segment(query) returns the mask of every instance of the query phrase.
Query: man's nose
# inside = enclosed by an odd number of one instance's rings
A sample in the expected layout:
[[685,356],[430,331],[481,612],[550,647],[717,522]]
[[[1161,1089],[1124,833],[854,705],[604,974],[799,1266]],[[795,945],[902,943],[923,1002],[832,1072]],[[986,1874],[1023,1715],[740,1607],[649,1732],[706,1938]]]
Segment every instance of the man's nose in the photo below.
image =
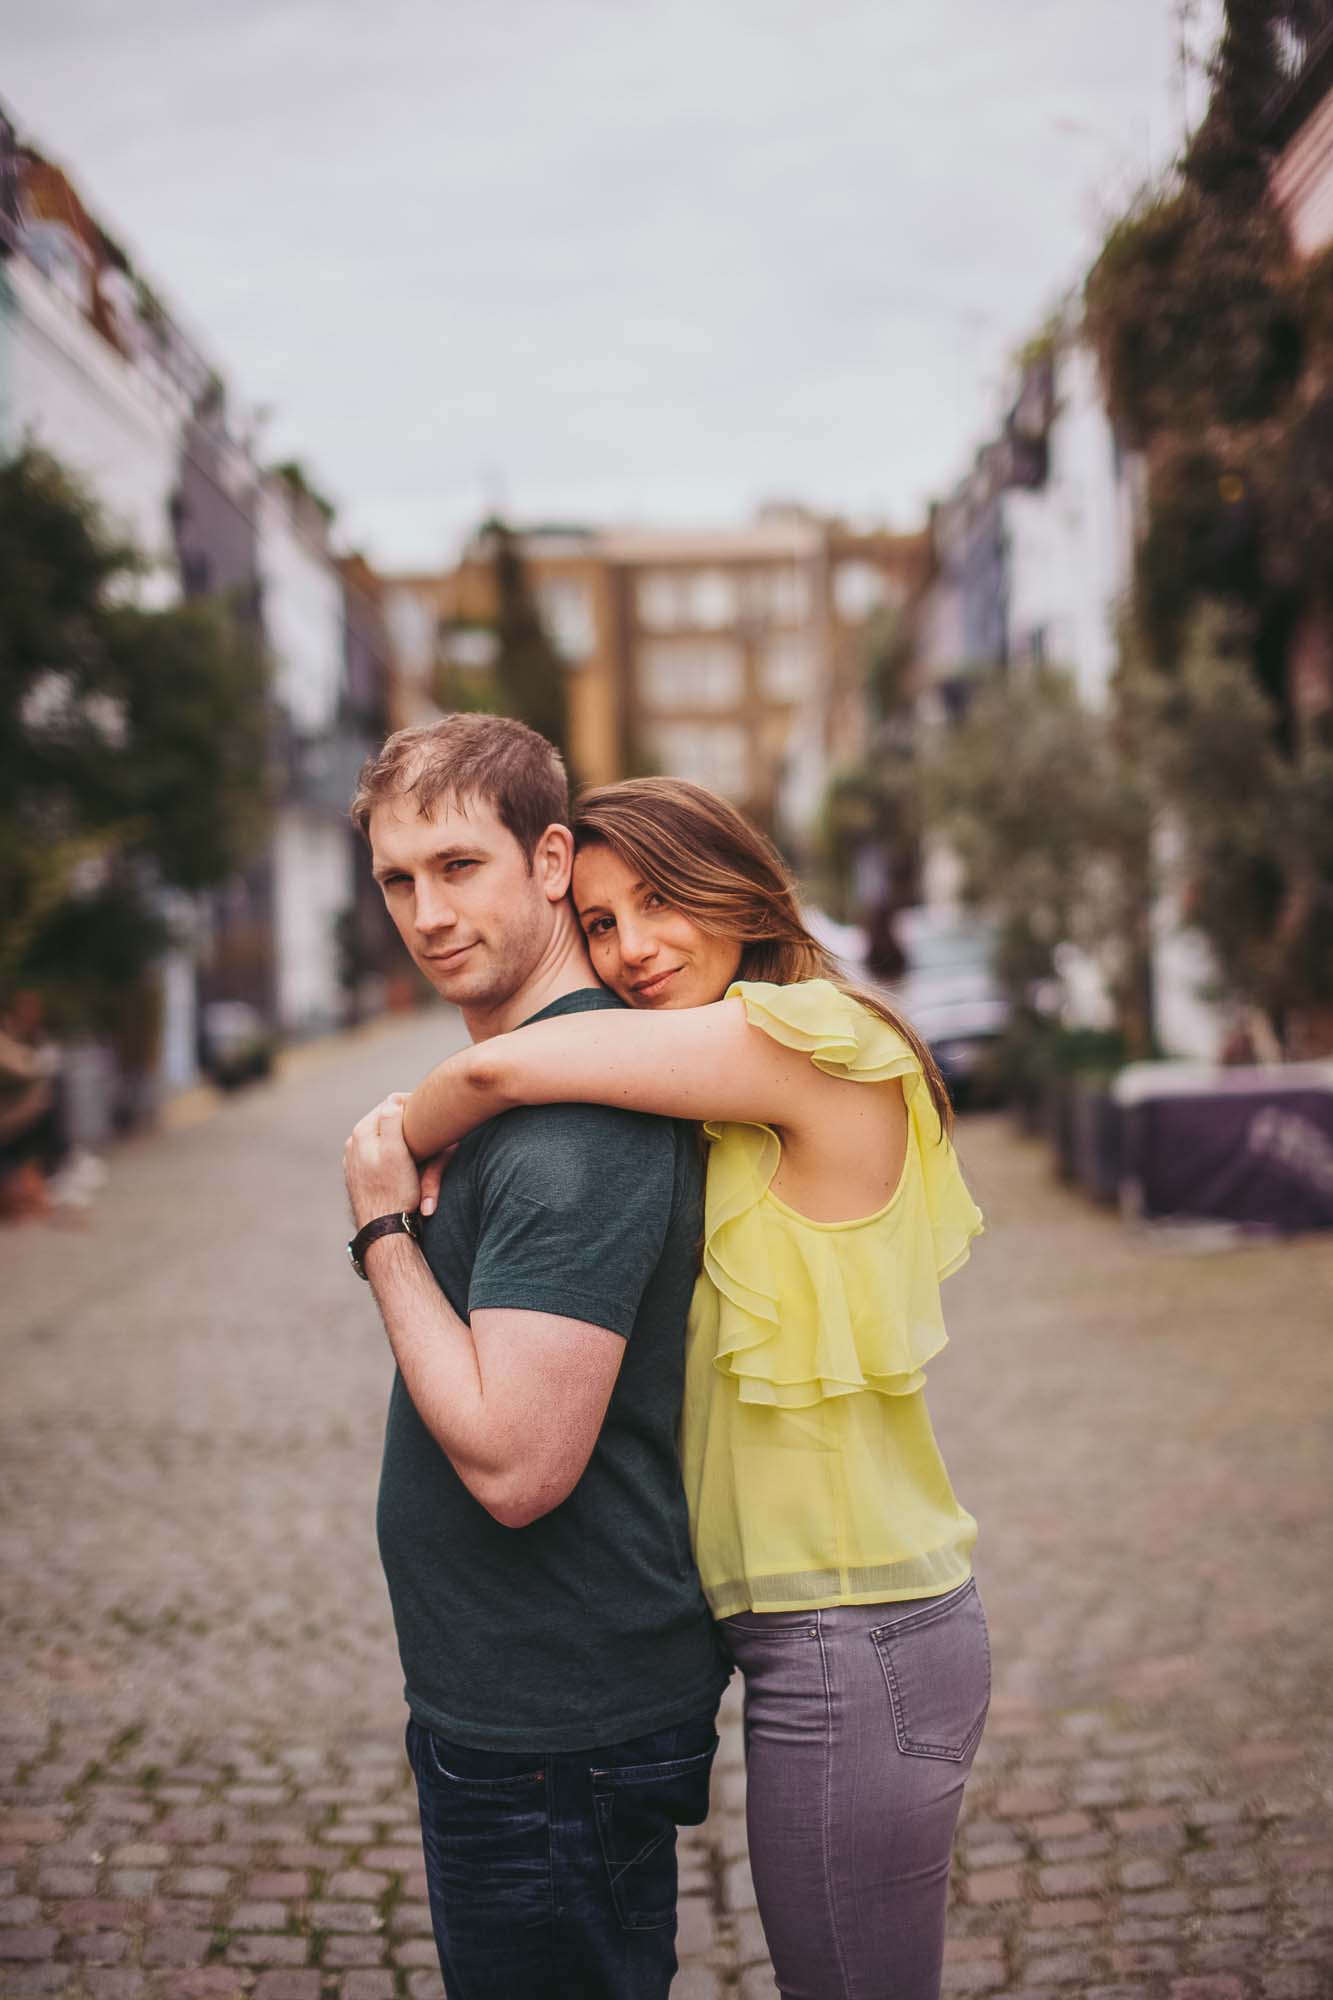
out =
[[444,884],[433,882],[418,884],[415,897],[414,922],[416,930],[424,936],[453,926],[457,920],[457,914]]

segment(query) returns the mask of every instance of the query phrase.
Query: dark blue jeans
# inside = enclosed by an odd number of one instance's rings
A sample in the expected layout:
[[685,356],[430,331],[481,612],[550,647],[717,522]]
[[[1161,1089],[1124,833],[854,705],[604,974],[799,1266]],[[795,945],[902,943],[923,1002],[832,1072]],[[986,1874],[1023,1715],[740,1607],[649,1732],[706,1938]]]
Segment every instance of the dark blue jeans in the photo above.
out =
[[665,2000],[676,1969],[677,1826],[701,1823],[707,1814],[710,1770],[718,1739],[712,1714],[606,1748],[570,1754],[504,1753],[471,1749],[440,1738],[412,1719],[407,1728],[407,1753],[417,1782],[431,1917],[448,2000]]

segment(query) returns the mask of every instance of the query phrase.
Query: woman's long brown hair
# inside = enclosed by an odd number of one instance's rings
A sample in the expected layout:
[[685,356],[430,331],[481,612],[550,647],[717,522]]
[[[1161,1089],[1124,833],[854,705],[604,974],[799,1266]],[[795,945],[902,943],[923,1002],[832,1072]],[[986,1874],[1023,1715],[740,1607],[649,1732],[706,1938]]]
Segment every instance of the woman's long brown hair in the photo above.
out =
[[646,777],[585,790],[576,802],[574,817],[576,848],[602,843],[705,932],[741,942],[740,978],[783,985],[823,977],[880,1018],[904,1038],[919,1060],[944,1134],[952,1130],[953,1115],[946,1084],[927,1046],[908,1023],[879,996],[848,981],[832,957],[811,934],[802,918],[795,881],[775,846],[732,803],[693,782],[669,777]]

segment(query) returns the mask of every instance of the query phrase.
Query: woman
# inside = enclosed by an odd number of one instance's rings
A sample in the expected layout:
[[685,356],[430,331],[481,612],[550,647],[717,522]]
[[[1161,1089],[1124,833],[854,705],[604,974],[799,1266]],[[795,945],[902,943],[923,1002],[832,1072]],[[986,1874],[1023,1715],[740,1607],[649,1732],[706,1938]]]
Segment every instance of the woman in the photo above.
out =
[[923,1366],[945,1343],[938,1282],[962,1262],[981,1223],[950,1146],[948,1097],[928,1050],[882,1002],[847,987],[801,921],[794,885],[776,851],[729,803],[685,781],[645,778],[587,793],[576,815],[575,903],[597,975],[629,1004],[627,1012],[556,1018],[475,1045],[436,1069],[407,1104],[404,1132],[418,1158],[441,1150],[485,1118],[519,1103],[583,1100],[702,1120],[709,1146],[703,1262],[691,1313],[681,1448],[698,1565],[708,1599],[745,1681],[749,1846],[759,1907],[781,1991],[791,2000],[932,2000],[939,1990],[951,1839],[990,1696],[987,1630],[969,1565],[976,1524],[954,1497],[925,1411]]

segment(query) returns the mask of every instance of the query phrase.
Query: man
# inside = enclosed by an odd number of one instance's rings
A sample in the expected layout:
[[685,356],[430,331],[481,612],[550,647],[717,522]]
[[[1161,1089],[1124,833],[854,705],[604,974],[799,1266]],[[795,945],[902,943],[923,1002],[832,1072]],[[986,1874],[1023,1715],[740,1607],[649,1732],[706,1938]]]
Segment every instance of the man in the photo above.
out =
[[[420,1191],[395,1095],[356,1126],[344,1162],[357,1233],[352,1248],[376,1296],[396,1359],[377,1520],[406,1682],[409,1756],[417,1782],[432,1915],[449,2000],[632,2000],[666,1995],[675,1969],[676,1827],[705,1815],[716,1706],[727,1675],[691,1560],[675,1448],[683,1369],[683,1334],[700,1233],[701,1170],[693,1132],[666,1120],[585,1105],[513,1110],[468,1137],[449,1164],[436,1212],[407,1233]],[[478,1041],[548,1015],[619,1005],[595,980],[568,894],[573,849],[563,765],[543,738],[511,719],[472,714],[396,734],[364,769],[351,812],[367,838],[387,906],[412,957]]]

